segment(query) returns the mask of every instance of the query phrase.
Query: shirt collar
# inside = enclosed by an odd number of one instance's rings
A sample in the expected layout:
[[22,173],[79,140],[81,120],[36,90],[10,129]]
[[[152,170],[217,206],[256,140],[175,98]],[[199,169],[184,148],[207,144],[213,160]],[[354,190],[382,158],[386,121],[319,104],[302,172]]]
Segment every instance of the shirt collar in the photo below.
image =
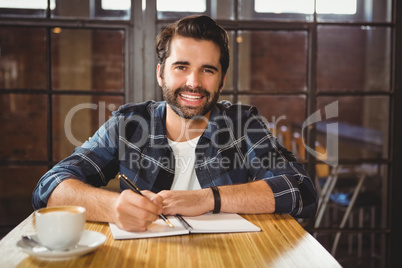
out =
[[[167,105],[166,101],[160,101],[162,102],[157,102],[149,106],[148,110],[151,116],[151,132],[152,130],[151,136],[153,137],[156,144],[163,144],[167,143],[166,118],[166,105]],[[216,105],[212,108],[207,127],[202,136],[211,140],[212,136],[219,128],[219,123],[223,124],[222,123],[222,111]]]
[[167,102],[164,101],[160,102],[156,102],[151,105],[148,107],[148,111],[151,116],[151,130],[150,137],[154,139],[155,144],[159,144],[163,145],[167,143],[166,126],[165,122],[166,118],[166,103]]
[[218,108],[216,104],[212,109],[211,112],[208,123],[207,127],[203,134],[203,137],[207,138],[210,140],[212,139],[212,135],[219,129],[219,121],[222,120],[222,114],[219,108]]

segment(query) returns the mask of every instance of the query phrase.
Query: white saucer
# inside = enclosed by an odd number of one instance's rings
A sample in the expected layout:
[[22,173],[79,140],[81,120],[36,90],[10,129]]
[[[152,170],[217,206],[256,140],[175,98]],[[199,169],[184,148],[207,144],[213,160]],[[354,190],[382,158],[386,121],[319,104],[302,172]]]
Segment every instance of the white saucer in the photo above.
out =
[[[93,251],[103,244],[106,240],[106,236],[98,232],[85,230],[77,246],[73,248],[63,251],[51,251],[40,247],[40,250],[36,247],[29,243],[21,239],[21,240],[16,243],[17,247],[23,252],[40,259],[58,261],[65,260],[78,257]],[[31,235],[31,237],[38,241],[37,235]]]

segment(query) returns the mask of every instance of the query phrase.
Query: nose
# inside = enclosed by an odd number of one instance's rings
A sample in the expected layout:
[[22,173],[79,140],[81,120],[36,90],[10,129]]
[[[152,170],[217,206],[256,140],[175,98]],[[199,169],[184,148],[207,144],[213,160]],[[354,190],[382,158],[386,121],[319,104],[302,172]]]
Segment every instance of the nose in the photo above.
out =
[[195,72],[191,72],[187,77],[187,79],[186,86],[187,86],[194,89],[202,86],[201,77],[199,73],[194,71]]

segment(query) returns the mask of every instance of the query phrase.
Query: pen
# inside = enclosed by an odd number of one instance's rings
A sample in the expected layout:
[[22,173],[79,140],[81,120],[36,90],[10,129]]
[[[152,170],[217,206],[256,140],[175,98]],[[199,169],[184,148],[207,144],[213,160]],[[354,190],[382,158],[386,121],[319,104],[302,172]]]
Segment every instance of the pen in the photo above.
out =
[[[119,174],[119,179],[130,189],[136,193],[142,196],[144,195],[141,193],[139,188],[132,182],[123,174],[121,174],[120,176]],[[174,227],[170,222],[165,215],[161,214],[158,216],[163,219],[171,228],[175,228]]]

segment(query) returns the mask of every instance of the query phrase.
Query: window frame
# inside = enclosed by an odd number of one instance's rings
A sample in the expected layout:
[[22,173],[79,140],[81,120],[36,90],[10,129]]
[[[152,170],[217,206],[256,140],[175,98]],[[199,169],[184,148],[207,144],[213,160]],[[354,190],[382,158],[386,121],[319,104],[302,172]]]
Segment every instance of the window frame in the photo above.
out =
[[[251,20],[240,20],[238,11],[239,1],[233,0],[233,20],[216,20],[227,30],[233,31],[252,30],[288,30],[292,29],[308,31],[308,45],[307,88],[306,92],[291,92],[286,94],[305,94],[307,103],[306,115],[311,114],[317,110],[317,98],[321,96],[344,96],[346,93],[337,93],[317,92],[316,78],[317,40],[317,26],[322,25],[357,25],[390,27],[392,31],[391,81],[391,87],[390,91],[372,92],[360,92],[348,94],[355,96],[388,96],[390,100],[389,137],[389,143],[388,158],[379,159],[351,160],[341,160],[341,164],[377,163],[387,166],[388,174],[388,203],[393,204],[402,204],[402,196],[398,191],[402,187],[401,172],[402,156],[394,150],[401,147],[401,140],[397,138],[402,135],[401,125],[396,122],[402,122],[402,110],[398,109],[396,104],[402,102],[402,16],[396,14],[402,14],[402,3],[396,0],[392,1],[393,12],[391,22],[364,22],[360,21],[348,22],[318,21],[315,13],[313,21],[306,21],[262,20],[258,18]],[[46,17],[28,17],[32,11],[33,15],[38,10],[26,11],[0,8],[0,13],[5,14],[0,21],[0,26],[46,27],[50,38],[50,30],[54,27],[65,27],[81,29],[119,29],[124,30],[126,36],[124,48],[125,57],[124,90],[123,95],[126,102],[139,102],[150,99],[161,100],[162,95],[155,78],[156,58],[153,46],[144,44],[152,44],[157,30],[176,19],[174,15],[190,15],[190,13],[177,13],[167,12],[164,19],[158,19],[156,8],[156,0],[146,0],[146,10],[142,11],[142,2],[132,0],[130,20],[108,19],[103,20],[95,18],[86,19],[74,18],[50,18],[50,9],[45,10]],[[385,235],[389,238],[386,244],[390,249],[387,254],[387,263],[395,263],[399,258],[398,246],[402,236],[402,230],[398,229],[402,224],[396,208],[391,207],[386,211],[387,229],[364,230],[362,231]],[[249,94],[253,92],[243,92],[238,87],[238,47],[234,41],[233,52],[233,90],[224,90],[223,95],[235,95],[234,101],[242,94]],[[40,166],[45,165],[51,168],[54,164],[52,157],[52,143],[50,138],[48,144],[48,161],[0,161],[0,166]],[[52,91],[50,87],[50,77],[48,77],[48,87],[43,90],[20,89],[13,91],[0,88],[0,94],[18,93],[41,94],[47,94],[51,105],[51,95],[70,93],[64,91],[58,92]],[[312,177],[315,173],[315,164],[320,163],[312,156],[307,155],[306,162],[308,172]],[[313,127],[307,134],[307,145],[312,146],[315,141],[316,131]],[[48,123],[48,137],[52,134],[52,117],[50,105],[47,117]],[[211,0],[206,0],[207,6],[206,14],[211,15]],[[307,225],[309,231],[324,231],[335,232],[339,230],[316,230]],[[280,91],[269,93],[273,95],[280,95]],[[364,0],[357,0],[360,5]],[[48,64],[50,64],[50,59],[48,54]],[[101,0],[94,0],[99,4]],[[77,94],[76,90],[70,94]]]

